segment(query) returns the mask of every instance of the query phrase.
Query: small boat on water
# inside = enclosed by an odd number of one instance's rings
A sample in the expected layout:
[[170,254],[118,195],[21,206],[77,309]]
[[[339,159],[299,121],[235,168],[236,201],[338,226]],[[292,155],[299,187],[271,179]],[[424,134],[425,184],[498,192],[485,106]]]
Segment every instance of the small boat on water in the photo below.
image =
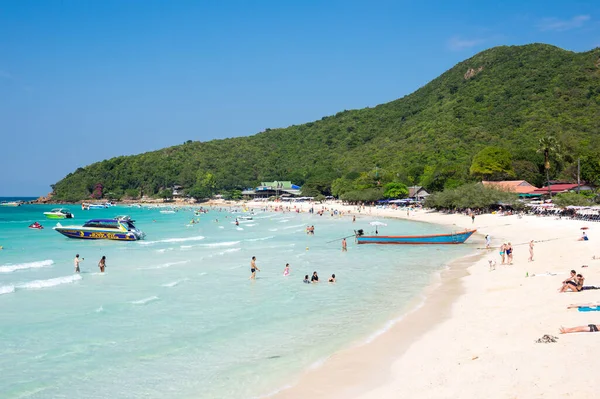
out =
[[5,202],[0,202],[0,206],[12,207],[16,207],[21,206],[21,202],[17,201],[3,201]]
[[43,214],[49,219],[67,219],[74,218],[73,214],[67,210],[63,208],[55,208],[48,212],[44,212]]
[[36,222],[35,222],[28,226],[31,229],[36,229],[40,230],[44,228],[40,223]]
[[82,203],[82,210],[87,210],[102,209],[107,208],[107,205],[105,204],[96,204],[86,203]]
[[467,230],[460,232],[445,234],[406,236],[396,236],[374,235],[369,236],[363,235],[363,230],[355,231],[356,239],[358,244],[411,244],[415,245],[422,244],[462,244],[477,230]]
[[89,239],[104,239],[124,241],[134,241],[143,239],[146,235],[142,231],[136,228],[132,221],[128,220],[112,219],[94,219],[87,221],[83,226],[63,226],[59,223],[53,229],[62,234],[70,238]]

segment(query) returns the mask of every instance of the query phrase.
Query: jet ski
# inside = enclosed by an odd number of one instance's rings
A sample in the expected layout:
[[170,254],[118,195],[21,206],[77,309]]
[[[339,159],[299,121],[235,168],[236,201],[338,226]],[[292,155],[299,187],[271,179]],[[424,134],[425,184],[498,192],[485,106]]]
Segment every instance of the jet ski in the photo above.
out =
[[29,228],[34,229],[43,229],[44,227],[40,224],[38,222],[34,222],[34,223],[28,226]]

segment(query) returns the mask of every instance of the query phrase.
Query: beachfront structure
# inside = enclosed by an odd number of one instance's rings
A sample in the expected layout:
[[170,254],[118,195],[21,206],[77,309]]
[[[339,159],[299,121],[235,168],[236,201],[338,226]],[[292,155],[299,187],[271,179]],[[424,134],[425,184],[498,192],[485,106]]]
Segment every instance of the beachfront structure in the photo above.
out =
[[516,193],[521,197],[537,197],[541,195],[534,191],[539,189],[525,180],[510,180],[508,181],[481,181],[484,186],[497,188],[506,191]]
[[550,182],[550,187],[546,186],[541,188],[536,189],[530,192],[530,194],[546,195],[550,193],[555,194],[570,192],[576,192],[579,188],[579,191],[590,191],[594,189],[590,186],[585,184],[563,183],[556,183]]
[[412,187],[408,187],[409,195],[408,193],[408,198],[417,200],[418,201],[425,198],[430,195],[423,187],[419,186],[410,186]]
[[290,181],[274,181],[272,182],[263,182],[257,187],[253,189],[249,189],[242,191],[242,196],[253,199],[275,197],[301,197],[301,187],[295,185]]

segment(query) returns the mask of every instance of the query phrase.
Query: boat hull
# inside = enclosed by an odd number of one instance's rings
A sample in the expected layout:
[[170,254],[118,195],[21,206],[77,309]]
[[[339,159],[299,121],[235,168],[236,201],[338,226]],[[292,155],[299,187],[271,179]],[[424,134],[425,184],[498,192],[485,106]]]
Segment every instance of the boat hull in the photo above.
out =
[[455,233],[432,235],[410,236],[381,236],[377,235],[373,236],[357,236],[357,244],[389,244],[412,245],[434,245],[439,244],[443,245],[448,244],[463,244],[470,236],[476,232],[476,230]]
[[86,230],[74,228],[62,228],[56,227],[53,229],[69,238],[82,239],[89,239],[93,240],[98,239],[104,239],[122,241],[135,241],[139,239],[136,235],[130,232],[126,232],[102,230]]
[[47,214],[45,214],[46,218],[49,219],[65,219],[66,217],[65,215]]

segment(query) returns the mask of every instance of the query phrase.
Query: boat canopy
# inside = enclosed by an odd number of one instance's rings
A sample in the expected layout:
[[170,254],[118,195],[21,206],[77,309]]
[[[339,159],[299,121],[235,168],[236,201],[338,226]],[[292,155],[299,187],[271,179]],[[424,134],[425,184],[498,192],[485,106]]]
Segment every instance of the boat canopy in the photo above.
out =
[[105,228],[120,229],[122,224],[130,228],[136,228],[131,222],[127,221],[122,221],[115,219],[93,219],[86,222],[82,227],[101,228]]

